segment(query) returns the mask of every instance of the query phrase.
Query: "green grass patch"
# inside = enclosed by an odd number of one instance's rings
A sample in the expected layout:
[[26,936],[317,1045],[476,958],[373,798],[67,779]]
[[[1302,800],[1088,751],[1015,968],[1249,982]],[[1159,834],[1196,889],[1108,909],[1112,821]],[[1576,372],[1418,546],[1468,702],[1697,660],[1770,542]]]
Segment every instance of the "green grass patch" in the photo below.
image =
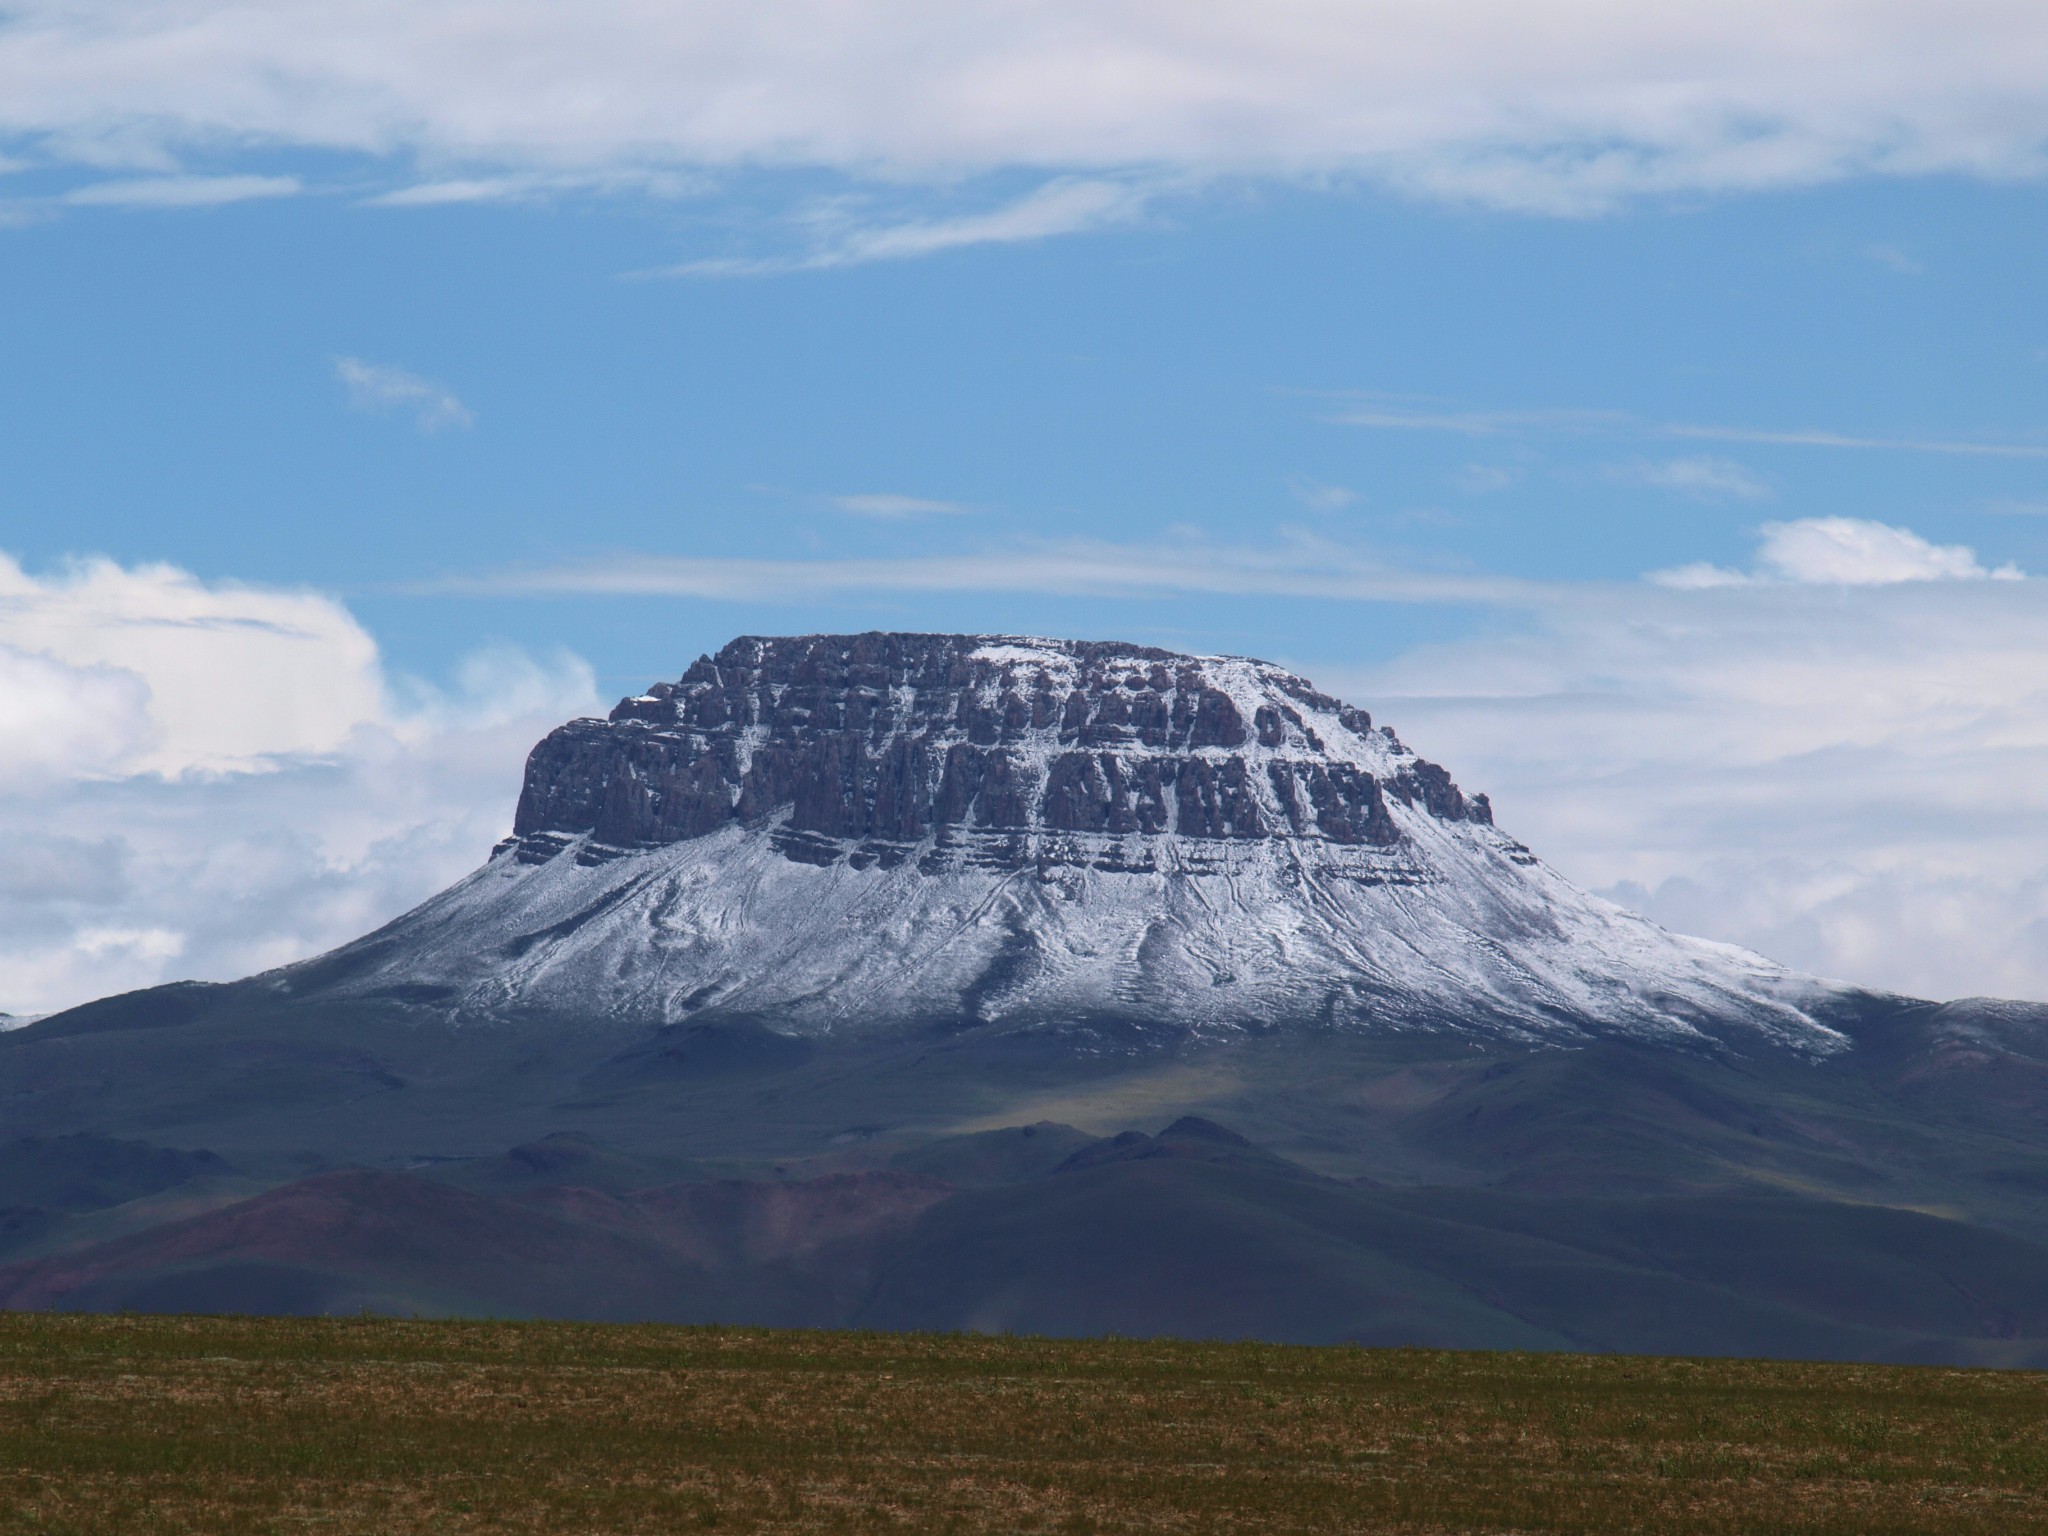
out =
[[2048,1529],[2048,1375],[1930,1368],[1184,1343],[546,1324],[0,1314],[0,1533],[489,1532],[1680,1532],[1773,1533],[2000,1532]]

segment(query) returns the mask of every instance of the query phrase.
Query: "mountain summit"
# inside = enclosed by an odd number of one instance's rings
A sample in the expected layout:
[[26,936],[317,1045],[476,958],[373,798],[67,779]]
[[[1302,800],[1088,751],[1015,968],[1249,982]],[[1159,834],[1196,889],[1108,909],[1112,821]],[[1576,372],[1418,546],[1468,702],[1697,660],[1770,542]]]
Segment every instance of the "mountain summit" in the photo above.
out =
[[741,1016],[806,1037],[900,1025],[1117,1023],[1208,1033],[1291,1025],[1457,1028],[1516,1038],[1763,1036],[1820,1054],[1843,1043],[1823,1021],[1837,990],[1731,947],[1682,938],[1575,888],[1493,824],[1490,806],[1358,710],[1272,664],[1117,644],[997,636],[873,634],[740,639],[610,712],[558,727],[530,755],[513,834],[476,873],[374,935],[276,978],[286,991],[409,1002],[476,1018],[531,1013],[663,1024]]

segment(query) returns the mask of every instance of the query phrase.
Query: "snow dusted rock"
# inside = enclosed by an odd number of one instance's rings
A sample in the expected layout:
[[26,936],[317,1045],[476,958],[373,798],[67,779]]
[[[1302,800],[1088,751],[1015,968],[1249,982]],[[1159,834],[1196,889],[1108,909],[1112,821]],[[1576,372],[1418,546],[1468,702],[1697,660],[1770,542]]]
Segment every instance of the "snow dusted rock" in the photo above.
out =
[[480,1018],[525,1012],[661,1023],[741,1015],[802,1035],[923,1025],[1130,1023],[1209,1033],[1290,1025],[1459,1029],[1565,1040],[1614,1031],[1670,1039],[1746,1032],[1819,1053],[1844,1043],[1821,1021],[1839,990],[1731,947],[1678,937],[1570,885],[1492,823],[1491,809],[1358,711],[1267,663],[1118,645],[1007,637],[872,634],[740,640],[598,720],[576,720],[551,733],[531,754],[513,834],[475,874],[356,945],[277,975],[280,988],[400,999]]
[[1274,667],[1124,646],[940,636],[878,635],[737,641],[672,683],[622,702],[606,721],[576,721],[553,732],[533,753],[515,827],[521,859],[537,863],[579,838],[581,861],[705,836],[731,824],[765,826],[784,855],[811,864],[896,865],[915,855],[935,870],[963,862],[1014,870],[1046,861],[1101,864],[1105,851],[1070,841],[1071,833],[1127,839],[1138,868],[1153,867],[1153,835],[1237,841],[1296,835],[1338,845],[1396,846],[1402,840],[1386,808],[1389,795],[1446,820],[1491,820],[1483,796],[1468,804],[1443,770],[1407,754],[1368,718]]

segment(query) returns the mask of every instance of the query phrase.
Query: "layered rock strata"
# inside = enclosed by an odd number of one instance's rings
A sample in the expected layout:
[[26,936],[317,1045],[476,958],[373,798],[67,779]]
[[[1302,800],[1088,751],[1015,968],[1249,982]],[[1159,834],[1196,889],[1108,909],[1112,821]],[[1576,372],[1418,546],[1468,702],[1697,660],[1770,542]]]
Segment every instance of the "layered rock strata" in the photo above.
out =
[[960,859],[997,868],[1085,859],[1103,868],[1155,868],[1144,841],[1161,835],[1200,840],[1302,839],[1339,846],[1399,847],[1404,837],[1389,810],[1390,799],[1445,821],[1491,822],[1486,796],[1465,797],[1443,768],[1416,757],[1366,715],[1278,668],[1232,658],[1197,658],[1144,647],[967,636],[871,634],[737,640],[670,683],[622,701],[605,720],[576,720],[551,733],[532,753],[514,825],[520,859],[552,858],[573,839],[586,862],[705,836],[731,825],[770,829],[784,856],[807,863],[895,866],[916,855],[936,870]]

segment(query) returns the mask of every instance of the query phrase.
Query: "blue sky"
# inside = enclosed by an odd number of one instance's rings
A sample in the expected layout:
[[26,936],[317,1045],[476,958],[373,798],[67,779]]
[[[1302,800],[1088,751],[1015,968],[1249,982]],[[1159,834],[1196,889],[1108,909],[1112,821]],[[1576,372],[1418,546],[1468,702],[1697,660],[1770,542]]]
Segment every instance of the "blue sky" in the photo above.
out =
[[[344,595],[400,666],[437,676],[486,638],[574,648],[615,692],[669,674],[735,631],[895,625],[1098,631],[1311,660],[1382,655],[1481,618],[1471,610],[1164,598],[1078,602],[1047,593],[849,594],[790,603],[449,596],[438,581],[638,554],[810,558],[994,550],[1079,537],[1265,545],[1292,528],[1415,568],[1616,580],[1691,560],[1735,560],[1763,520],[1817,516],[1870,517],[2026,565],[2048,540],[2048,341],[2037,274],[2048,264],[2048,208],[2039,189],[1939,178],[1633,205],[1591,218],[1446,207],[1369,189],[1227,188],[1174,201],[1131,226],[812,271],[746,276],[636,277],[730,245],[723,223],[792,189],[739,184],[679,205],[617,197],[507,206],[366,207],[347,195],[266,199],[206,209],[76,208],[0,235],[7,546],[32,567],[81,553],[173,562],[205,576],[315,585]],[[416,402],[352,402],[339,359],[431,380],[469,414],[438,422]],[[2014,448],[2014,456],[1740,440],[1815,430],[1879,442]]]
[[1453,769],[1565,873],[1669,922],[1872,985],[2048,995],[2048,604],[2048,11],[2009,0],[1779,0],[1713,8],[1463,0],[1042,4],[680,4],[307,0],[288,9],[200,0],[16,0],[0,9],[0,777],[13,869],[0,874],[0,1010],[28,1012],[177,975],[237,976],[345,940],[470,868],[508,820],[524,748],[553,722],[678,672],[734,634],[895,627],[1096,635],[1275,658],[1357,698]]

